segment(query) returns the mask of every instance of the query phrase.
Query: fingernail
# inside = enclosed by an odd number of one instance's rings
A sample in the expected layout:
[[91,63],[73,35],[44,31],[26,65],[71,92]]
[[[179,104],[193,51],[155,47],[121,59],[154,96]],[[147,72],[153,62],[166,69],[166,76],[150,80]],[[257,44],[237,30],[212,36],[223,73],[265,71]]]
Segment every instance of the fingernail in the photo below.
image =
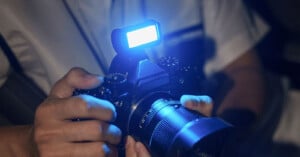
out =
[[109,125],[108,128],[108,132],[113,135],[112,137],[113,143],[119,143],[121,140],[122,132],[121,131],[117,126],[113,125]]
[[90,72],[84,71],[87,73],[84,73],[83,77],[87,79],[91,78],[95,78],[97,75],[89,73]]
[[102,147],[102,148],[105,153],[105,154],[109,154],[111,151],[107,145],[105,143]]
[[198,96],[198,99],[200,103],[204,103],[208,105],[212,104],[212,100],[209,96],[203,95],[202,96]]
[[183,104],[185,104],[189,102],[191,98],[191,95],[182,95],[180,99],[180,103]]
[[191,95],[182,95],[180,99],[181,104],[185,104],[188,105],[188,103],[193,103],[189,105],[193,105],[191,106],[196,105],[198,104],[196,103],[204,103],[210,105],[208,104],[212,104],[212,100],[209,96],[203,95],[199,96]]
[[102,76],[98,76],[99,81],[102,83],[104,82],[104,77]]

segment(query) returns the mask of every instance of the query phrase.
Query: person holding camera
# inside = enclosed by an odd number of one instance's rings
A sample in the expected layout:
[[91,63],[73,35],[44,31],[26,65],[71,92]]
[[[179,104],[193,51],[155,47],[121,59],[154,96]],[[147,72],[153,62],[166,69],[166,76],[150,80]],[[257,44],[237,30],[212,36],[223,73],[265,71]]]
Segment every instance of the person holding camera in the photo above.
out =
[[[146,3],[127,1],[63,1],[24,2],[10,1],[3,1],[0,10],[4,22],[0,23],[1,32],[12,48],[25,72],[48,96],[36,109],[33,125],[5,127],[0,128],[0,151],[6,156],[116,156],[117,145],[121,139],[121,132],[119,128],[112,124],[117,115],[114,105],[105,100],[98,99],[88,95],[72,96],[73,91],[78,88],[83,89],[88,89],[98,86],[103,82],[103,78],[86,72],[83,68],[90,72],[99,74],[103,77],[114,54],[110,43],[109,36],[112,28],[134,23],[141,20],[145,16],[159,20],[162,24],[163,31],[170,33],[199,23],[199,18],[205,26],[205,33],[216,41],[216,51],[214,57],[205,62],[205,75],[210,75],[218,71],[222,71],[232,78],[235,84],[217,110],[217,114],[232,123],[251,125],[261,114],[265,95],[261,64],[253,48],[266,32],[267,28],[264,24],[256,15],[250,16],[241,1],[224,2],[219,0],[202,1],[200,5],[198,1],[189,2],[179,1],[175,3],[171,1],[160,1],[160,6],[155,5],[153,0]],[[192,96],[187,99],[182,99],[182,103],[188,108],[208,116],[212,116],[213,106],[212,101],[205,99],[196,99]],[[128,136],[126,146],[126,156],[147,157],[151,156],[144,145]],[[9,69],[9,63],[3,54],[0,59],[6,68],[1,69],[1,84],[5,83]],[[87,119],[82,121],[74,121],[74,119]],[[175,14],[179,18],[171,19]],[[69,71],[71,67],[83,67],[73,69]],[[141,13],[140,8],[147,11]],[[239,118],[243,115],[247,117]]]

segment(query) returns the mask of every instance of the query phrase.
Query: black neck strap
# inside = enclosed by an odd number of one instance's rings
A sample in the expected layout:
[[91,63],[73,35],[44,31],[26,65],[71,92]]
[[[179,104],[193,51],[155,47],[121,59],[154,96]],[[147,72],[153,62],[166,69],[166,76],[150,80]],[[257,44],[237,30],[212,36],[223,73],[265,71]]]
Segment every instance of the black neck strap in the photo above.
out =
[[23,70],[21,66],[13,52],[6,41],[2,35],[1,33],[0,35],[0,44],[1,48],[9,61],[11,66],[16,72],[21,73],[23,72]]

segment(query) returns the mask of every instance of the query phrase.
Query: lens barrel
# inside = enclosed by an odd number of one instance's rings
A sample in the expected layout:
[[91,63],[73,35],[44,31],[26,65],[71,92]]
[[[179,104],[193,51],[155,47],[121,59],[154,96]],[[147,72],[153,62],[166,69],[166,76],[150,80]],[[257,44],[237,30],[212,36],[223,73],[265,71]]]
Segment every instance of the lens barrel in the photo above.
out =
[[210,156],[219,156],[222,150],[224,144],[232,127],[231,125],[218,118],[209,118],[197,113],[182,107],[179,101],[173,100],[166,93],[153,93],[149,96],[148,96],[136,104],[133,111],[131,111],[128,124],[128,133],[144,143],[150,150],[153,156],[158,157],[172,157],[195,156],[201,156],[205,155]]

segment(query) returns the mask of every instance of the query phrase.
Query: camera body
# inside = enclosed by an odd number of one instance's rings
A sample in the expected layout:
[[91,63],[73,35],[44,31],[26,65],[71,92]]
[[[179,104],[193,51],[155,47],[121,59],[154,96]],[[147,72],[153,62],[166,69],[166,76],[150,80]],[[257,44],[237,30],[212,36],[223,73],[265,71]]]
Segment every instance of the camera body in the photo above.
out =
[[[110,67],[109,74],[105,76],[104,83],[99,87],[89,90],[83,90],[79,89],[75,90],[73,95],[88,94],[101,99],[106,99],[113,103],[116,108],[117,114],[117,119],[114,123],[122,130],[123,138],[127,135],[131,135],[137,140],[141,141],[150,151],[152,156],[159,157],[208,156],[218,156],[222,153],[222,148],[231,130],[232,126],[226,122],[218,118],[209,118],[183,107],[178,100],[182,94],[205,94],[203,88],[206,84],[206,80],[196,66],[187,64],[182,65],[176,57],[170,56],[163,59],[157,64],[150,61],[142,51],[144,49],[130,49],[124,48],[124,44],[114,46],[118,53],[114,58]],[[113,44],[117,38],[120,44],[119,36],[123,30],[117,29],[112,35]],[[136,55],[127,55],[128,53]],[[126,30],[132,30],[127,28]]]
[[156,64],[146,59],[138,62],[135,70],[131,73],[114,72],[106,76],[103,84],[99,87],[89,90],[76,90],[73,95],[87,94],[92,95],[101,99],[106,99],[113,103],[116,108],[118,117],[114,123],[122,130],[123,136],[128,135],[132,135],[135,139],[144,143],[149,149],[153,156],[164,157],[200,156],[205,154],[211,156],[219,156],[224,141],[231,128],[231,125],[218,118],[209,118],[197,113],[184,108],[170,90],[172,88],[170,82],[170,75],[163,69]]

